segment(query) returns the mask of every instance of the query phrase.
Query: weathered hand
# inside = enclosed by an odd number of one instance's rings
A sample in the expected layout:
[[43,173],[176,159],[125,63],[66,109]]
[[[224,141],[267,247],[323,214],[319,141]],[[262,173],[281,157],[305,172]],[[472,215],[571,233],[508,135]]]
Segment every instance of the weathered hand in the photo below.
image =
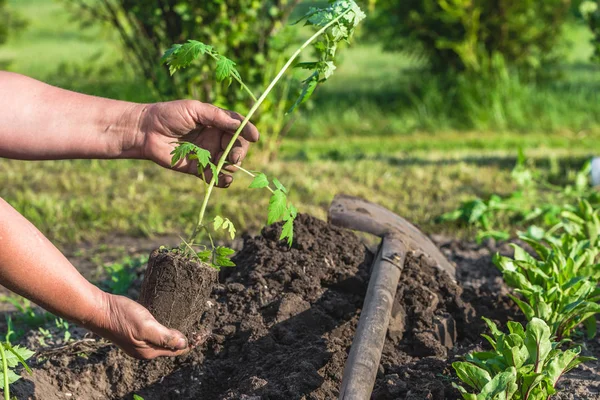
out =
[[[105,293],[103,311],[97,315],[86,325],[89,329],[114,343],[130,356],[141,359],[151,359],[164,356],[179,356],[189,351],[190,347],[186,338],[181,332],[167,328],[159,323],[146,308],[134,301],[125,297]],[[201,343],[193,343],[194,346]]]
[[[221,109],[212,105],[191,100],[180,100],[147,105],[142,109],[139,121],[139,146],[142,158],[150,159],[162,166],[198,176],[197,161],[182,160],[171,168],[171,153],[175,147],[175,143],[179,140],[191,142],[211,152],[211,160],[216,164],[243,119],[241,115],[234,112]],[[255,126],[249,123],[244,129],[231,151],[227,161],[234,164],[241,162],[247,154],[250,142],[257,142],[259,134]],[[218,187],[228,187],[233,179],[231,175],[221,174],[218,181]],[[204,172],[207,180],[212,179],[212,172],[207,168]],[[230,172],[235,172],[235,168],[230,165],[224,169]]]

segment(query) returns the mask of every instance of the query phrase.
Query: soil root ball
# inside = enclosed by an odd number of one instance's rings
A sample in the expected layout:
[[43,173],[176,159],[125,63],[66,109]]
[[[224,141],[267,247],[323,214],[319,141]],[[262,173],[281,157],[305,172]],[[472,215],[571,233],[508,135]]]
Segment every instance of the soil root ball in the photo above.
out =
[[212,290],[218,279],[218,272],[213,268],[196,260],[191,259],[177,252],[162,249],[153,251],[150,256],[147,269],[141,289],[139,302],[147,308],[160,323],[170,328],[179,330],[187,336],[190,341],[195,341],[201,336],[205,336],[207,332],[199,332],[198,323],[207,307],[207,302],[211,295]]

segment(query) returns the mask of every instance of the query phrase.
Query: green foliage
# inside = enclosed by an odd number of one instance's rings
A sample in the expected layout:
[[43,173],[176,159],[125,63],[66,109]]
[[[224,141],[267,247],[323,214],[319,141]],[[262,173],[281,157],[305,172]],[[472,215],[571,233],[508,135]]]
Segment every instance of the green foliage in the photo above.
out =
[[147,264],[148,260],[148,256],[140,256],[136,257],[126,257],[119,262],[116,262],[104,265],[103,268],[108,277],[101,284],[102,288],[110,293],[120,295],[125,295],[137,277],[137,273],[140,268]]
[[[596,263],[600,248],[592,246],[588,240],[579,241],[568,235],[563,235],[560,244],[551,244],[547,246],[533,239],[523,238],[536,252],[537,257],[532,256],[519,246],[513,244],[514,254],[512,258],[496,255],[494,261],[502,273],[505,281],[521,297],[511,296],[529,320],[536,318],[542,319],[550,326],[552,335],[561,340],[570,336],[573,329],[589,320],[595,322],[595,315],[600,313],[600,290],[598,286],[600,278],[600,264]],[[592,330],[589,334],[596,334]]]
[[0,44],[4,43],[11,34],[17,33],[25,27],[26,23],[24,19],[11,10],[6,0],[0,0]]
[[[492,347],[491,351],[469,353],[464,361],[452,363],[457,375],[467,388],[453,384],[460,392],[465,400],[544,400],[556,393],[556,385],[561,376],[591,358],[579,356],[580,349],[561,350],[558,343],[551,341],[550,327],[541,319],[533,318],[524,329],[520,323],[508,322],[508,333],[501,332],[493,322],[484,318],[491,332],[491,336],[483,335],[489,342]],[[469,393],[469,389],[475,393]]]
[[413,52],[417,52],[425,56],[433,69],[458,72],[467,71],[479,72],[490,62],[495,54],[501,55],[508,65],[531,71],[537,70],[544,64],[555,61],[560,54],[557,51],[561,29],[567,19],[570,2],[559,0],[549,0],[541,2],[534,0],[513,1],[509,0],[490,1],[484,0],[412,0],[399,2],[394,0],[377,0],[376,6],[377,14],[372,25],[373,30],[388,48]]
[[[559,241],[563,232],[583,238],[594,229],[600,229],[600,222],[594,208],[591,203],[600,204],[599,194],[589,186],[590,162],[586,163],[574,176],[571,183],[561,186],[554,185],[540,177],[540,173],[529,166],[524,154],[521,150],[511,174],[514,182],[518,189],[506,196],[492,195],[486,200],[477,198],[463,202],[457,209],[443,214],[437,218],[438,222],[454,222],[471,226],[476,230],[476,238],[479,242],[486,238],[505,240],[511,237],[510,232],[497,229],[498,221],[507,217],[515,224],[527,227],[527,231],[522,233],[524,237],[552,242]],[[592,238],[592,244],[596,244],[596,238]]]
[[2,364],[2,369],[0,372],[0,389],[2,389],[4,393],[4,400],[10,400],[10,385],[21,378],[14,370],[20,363],[26,371],[31,374],[31,370],[25,361],[34,356],[34,352],[24,347],[18,345],[14,346],[10,343],[10,337],[13,333],[11,329],[11,324],[9,323],[5,341],[0,343],[0,357]]
[[596,61],[600,61],[600,11],[599,7],[600,3],[598,0],[586,0],[581,3],[579,9],[580,13],[587,22],[593,34],[592,43],[594,47],[594,57]]

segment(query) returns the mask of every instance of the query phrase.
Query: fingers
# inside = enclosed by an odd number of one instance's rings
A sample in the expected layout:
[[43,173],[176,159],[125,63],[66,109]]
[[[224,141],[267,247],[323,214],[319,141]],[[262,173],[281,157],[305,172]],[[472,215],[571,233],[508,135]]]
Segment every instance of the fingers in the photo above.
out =
[[[209,126],[229,132],[235,132],[239,127],[244,118],[239,114],[228,110],[224,110],[213,105],[199,102],[192,102],[193,105],[191,111],[193,118],[198,125]],[[240,135],[242,137],[250,142],[256,142],[259,138],[259,134],[257,129],[252,123],[248,123],[244,128]]]
[[[230,175],[222,173],[220,173],[219,176],[216,186],[220,188],[226,188],[230,186],[233,181],[234,178]],[[213,174],[211,170],[210,169],[206,169],[204,175],[206,179],[206,182],[210,182],[212,180]]]
[[[238,164],[246,157],[250,144],[248,141],[242,138],[238,138],[234,144],[228,156],[227,161],[233,164]],[[228,146],[234,134],[224,133],[221,138],[221,147],[223,151]],[[235,168],[227,170],[234,172]]]

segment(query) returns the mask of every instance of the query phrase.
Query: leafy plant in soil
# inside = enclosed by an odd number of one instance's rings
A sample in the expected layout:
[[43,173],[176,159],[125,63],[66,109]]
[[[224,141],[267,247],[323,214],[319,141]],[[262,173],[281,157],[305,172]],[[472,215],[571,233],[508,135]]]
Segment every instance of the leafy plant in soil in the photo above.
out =
[[[364,19],[365,15],[353,0],[339,0],[331,3],[327,8],[311,8],[307,14],[297,22],[304,21],[306,25],[316,27],[317,31],[296,50],[262,94],[258,97],[244,84],[242,78],[236,68],[236,63],[223,55],[211,46],[195,40],[189,40],[183,44],[175,44],[164,54],[163,59],[172,74],[181,69],[189,66],[200,57],[206,57],[215,62],[215,77],[217,81],[230,84],[234,81],[254,100],[254,104],[232,138],[219,160],[212,160],[209,152],[191,143],[185,142],[178,143],[172,154],[172,163],[175,164],[184,158],[197,161],[199,174],[206,179],[205,172],[209,168],[213,175],[209,182],[205,179],[205,193],[194,230],[182,249],[196,254],[201,261],[209,263],[216,268],[233,265],[228,259],[232,252],[214,245],[209,227],[204,221],[205,212],[214,187],[231,150],[242,131],[287,70],[291,67],[309,70],[310,74],[303,82],[299,97],[291,107],[289,113],[308,100],[318,85],[331,77],[336,69],[335,58],[339,43],[350,39],[359,23]],[[264,173],[247,170],[238,166],[238,169],[254,178],[249,188],[266,188],[271,194],[268,210],[267,224],[282,220],[284,224],[280,239],[285,240],[291,245],[293,238],[293,223],[298,211],[288,200],[288,189],[276,178],[269,179]],[[217,215],[212,224],[213,231],[224,230],[233,238],[235,234],[235,228],[232,220]],[[198,252],[193,251],[197,237],[202,230],[208,233],[212,245]],[[312,44],[317,56],[317,61],[295,63],[300,53]]]
[[[218,160],[212,160],[210,152],[189,142],[178,142],[172,153],[172,165],[184,159],[197,163],[198,173],[203,179],[205,192],[193,232],[178,248],[170,250],[162,248],[152,253],[140,293],[140,300],[161,323],[186,333],[191,340],[198,340],[204,333],[193,331],[205,308],[206,301],[217,278],[216,272],[221,268],[235,266],[230,257],[235,253],[231,248],[214,245],[213,232],[224,231],[233,239],[236,233],[235,225],[228,217],[218,215],[209,224],[205,220],[206,211],[213,191],[230,153],[240,134],[286,72],[291,67],[309,70],[311,74],[303,82],[298,99],[290,108],[290,112],[306,101],[312,94],[318,85],[329,79],[336,69],[335,58],[339,43],[350,39],[359,23],[364,19],[365,15],[353,0],[337,0],[325,8],[311,8],[307,14],[298,21],[316,28],[316,32],[297,49],[266,88],[260,96],[255,96],[249,87],[245,85],[234,61],[221,54],[210,45],[194,40],[189,40],[183,44],[176,44],[166,51],[162,59],[172,73],[189,66],[202,56],[215,62],[215,80],[231,85],[234,81],[255,102],[236,131]],[[288,189],[276,178],[271,178],[261,172],[246,169],[236,164],[237,169],[253,177],[249,188],[265,189],[270,192],[267,220],[268,225],[278,221],[284,221],[280,239],[292,246],[294,231],[294,221],[297,215],[297,209],[288,199]],[[317,57],[316,61],[296,63],[302,52],[312,44]],[[209,245],[200,244],[197,239],[201,233],[208,234]],[[212,178],[207,180],[206,171],[212,172]]]
[[0,375],[0,387],[3,391],[5,400],[10,400],[10,385],[22,378],[14,372],[14,368],[20,364],[25,368],[27,372],[31,373],[31,370],[25,361],[33,356],[34,352],[18,345],[14,346],[10,343],[10,337],[13,333],[11,327],[12,324],[9,321],[9,326],[4,343],[0,341],[0,357],[2,361],[2,369]]
[[505,281],[520,297],[510,295],[528,319],[539,318],[545,321],[550,327],[553,336],[560,340],[570,336],[573,329],[582,323],[587,327],[589,337],[595,335],[596,325],[595,315],[600,312],[600,290],[598,284],[600,277],[600,264],[596,263],[600,249],[591,245],[589,240],[580,241],[568,235],[563,235],[560,244],[553,243],[547,246],[533,239],[523,238],[536,252],[537,258],[533,257],[521,247],[513,244],[514,254],[512,258],[495,255],[494,262],[502,273]]
[[[452,363],[459,378],[468,388],[453,384],[460,392],[465,400],[545,400],[557,392],[556,385],[562,375],[591,358],[580,356],[578,348],[561,351],[560,343],[551,341],[551,329],[542,319],[532,318],[525,328],[519,323],[511,321],[507,323],[509,333],[502,333],[493,322],[484,318],[491,332],[491,336],[483,335],[492,347],[492,351],[475,352],[468,354],[463,361]],[[476,393],[469,393],[470,389]]]

